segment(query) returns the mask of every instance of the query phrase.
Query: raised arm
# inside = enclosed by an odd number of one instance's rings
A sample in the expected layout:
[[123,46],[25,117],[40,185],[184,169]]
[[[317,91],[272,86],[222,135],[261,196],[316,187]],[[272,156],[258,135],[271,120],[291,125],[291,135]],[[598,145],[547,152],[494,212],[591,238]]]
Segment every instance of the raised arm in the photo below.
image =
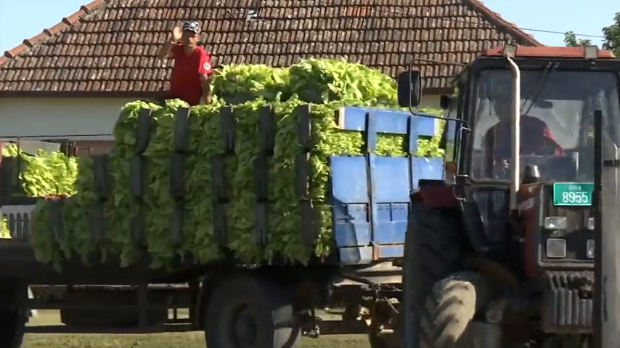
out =
[[177,42],[181,39],[182,33],[182,29],[178,26],[174,28],[168,41],[166,41],[158,51],[158,57],[162,60],[170,58],[174,58],[173,48]]

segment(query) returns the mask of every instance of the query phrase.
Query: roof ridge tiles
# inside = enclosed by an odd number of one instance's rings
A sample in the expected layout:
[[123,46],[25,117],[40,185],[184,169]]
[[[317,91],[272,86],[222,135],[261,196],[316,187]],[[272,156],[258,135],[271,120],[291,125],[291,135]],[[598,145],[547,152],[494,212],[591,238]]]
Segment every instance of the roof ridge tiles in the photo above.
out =
[[0,59],[0,67],[9,59],[15,58],[37,44],[41,43],[67,29],[80,20],[84,16],[105,5],[106,0],[95,0],[90,3],[81,6],[79,10],[67,17],[62,18],[60,22],[49,28],[44,29],[38,34],[28,39],[26,39],[19,45],[10,50],[5,51],[3,56]]

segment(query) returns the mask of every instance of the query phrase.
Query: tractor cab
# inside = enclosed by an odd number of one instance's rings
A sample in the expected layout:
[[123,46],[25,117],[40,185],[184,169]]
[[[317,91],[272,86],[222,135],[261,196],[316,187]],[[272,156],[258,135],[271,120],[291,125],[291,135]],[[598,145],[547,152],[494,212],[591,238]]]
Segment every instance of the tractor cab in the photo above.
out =
[[[620,142],[620,63],[611,52],[592,47],[518,47],[509,45],[484,51],[455,78],[455,95],[440,97],[446,120],[441,143],[445,151],[444,158],[445,168],[443,180],[425,180],[411,196],[412,211],[406,236],[403,287],[406,293],[403,306],[413,309],[404,314],[405,322],[418,320],[419,341],[427,341],[426,347],[443,347],[448,340],[458,340],[464,322],[478,324],[486,330],[478,336],[476,329],[466,331],[475,336],[461,339],[473,342],[483,338],[496,342],[488,347],[502,346],[529,347],[528,342],[547,342],[567,333],[591,337],[594,275],[595,235],[602,228],[595,224],[597,211],[593,203],[596,178],[601,178],[601,163],[595,163],[595,154],[603,153],[604,158],[618,158]],[[407,71],[398,76],[398,99],[401,106],[413,108],[421,102],[422,78],[418,71]],[[466,305],[474,292],[493,293],[492,298],[478,298],[479,303],[458,309],[468,313],[452,323],[447,312],[457,309],[435,305],[453,296]],[[609,186],[607,211],[616,212],[620,207],[617,186]],[[512,333],[508,339],[500,328],[505,321],[511,322],[511,327],[529,327],[529,331]],[[413,347],[418,338],[404,335],[405,347]],[[601,126],[602,132],[596,133],[595,128]],[[620,178],[609,174],[611,181]],[[611,225],[607,219],[600,225]]]
[[[510,168],[515,168],[519,179],[523,180],[526,166],[538,166],[539,182],[592,182],[593,170],[593,114],[595,110],[602,110],[605,127],[614,141],[620,140],[620,117],[618,103],[618,77],[615,70],[618,62],[611,52],[579,47],[506,47],[487,50],[470,64],[456,79],[457,96],[442,96],[442,105],[446,110],[446,114],[457,121],[447,122],[444,137],[446,148],[446,163],[457,163],[458,173],[447,173],[465,175],[476,181],[511,181]],[[410,102],[419,102],[419,96],[409,97],[421,89],[412,85],[421,82],[418,72],[405,72],[399,81],[404,81],[412,77],[413,84],[403,83],[399,85],[399,103],[410,107]],[[518,150],[513,159],[512,146],[513,130],[518,136],[515,140]],[[588,51],[594,52],[588,57]]]
[[[610,51],[600,51],[595,47],[524,47],[507,46],[495,49],[488,49],[464,69],[456,79],[457,94],[450,96],[442,96],[441,102],[448,119],[445,125],[442,142],[445,152],[445,182],[459,182],[465,189],[460,194],[470,196],[471,210],[476,215],[473,220],[482,220],[486,236],[477,236],[477,248],[492,248],[493,241],[502,242],[514,237],[503,228],[511,212],[522,220],[542,218],[547,226],[558,224],[568,231],[587,229],[592,226],[590,210],[594,178],[594,154],[593,131],[595,110],[601,110],[608,145],[620,144],[620,115],[618,71],[620,64]],[[560,238],[542,239],[543,246],[535,244],[535,225],[523,231],[529,251],[523,256],[528,267],[522,271],[533,277],[539,270],[541,264],[563,264],[574,261],[592,263],[593,255],[581,240],[577,246]],[[410,71],[399,76],[399,104],[414,107],[420,99],[421,79],[418,72]],[[539,246],[544,252],[540,255],[534,255]],[[534,216],[526,208],[536,208]]]

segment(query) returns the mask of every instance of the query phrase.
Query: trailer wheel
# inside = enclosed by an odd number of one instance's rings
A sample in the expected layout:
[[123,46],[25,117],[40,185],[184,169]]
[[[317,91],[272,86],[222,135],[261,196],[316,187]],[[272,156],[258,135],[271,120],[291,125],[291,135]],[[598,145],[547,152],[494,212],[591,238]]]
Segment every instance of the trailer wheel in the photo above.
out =
[[27,316],[26,312],[22,307],[17,309],[4,309],[0,310],[0,321],[2,324],[0,328],[0,346],[10,348],[17,348],[21,347],[25,331],[25,325],[27,321]]
[[425,299],[432,290],[435,283],[456,272],[463,270],[464,246],[464,233],[458,211],[454,209],[442,209],[430,208],[420,201],[413,201],[408,223],[405,239],[403,265],[403,295],[401,309],[402,321],[401,340],[404,347],[417,346],[418,336],[419,318],[416,314],[424,305]]
[[206,315],[206,327],[205,331],[207,347],[212,348],[298,348],[301,344],[301,330],[294,316],[293,308],[288,297],[284,291],[275,284],[265,279],[248,275],[244,275],[224,281],[218,285],[211,295]]
[[[21,348],[25,331],[25,327],[28,320],[28,312],[25,306],[27,295],[27,286],[13,285],[11,286],[0,286],[0,296],[3,300],[3,304],[0,304],[0,347],[15,348]],[[14,280],[1,279],[0,283],[10,284]],[[9,305],[6,303],[12,303]]]
[[471,272],[460,272],[436,283],[432,291],[428,296],[424,307],[421,311],[420,322],[420,348],[442,348],[465,347],[474,347],[476,342],[475,332],[472,327],[474,316],[479,310],[489,303],[492,292],[482,276]]

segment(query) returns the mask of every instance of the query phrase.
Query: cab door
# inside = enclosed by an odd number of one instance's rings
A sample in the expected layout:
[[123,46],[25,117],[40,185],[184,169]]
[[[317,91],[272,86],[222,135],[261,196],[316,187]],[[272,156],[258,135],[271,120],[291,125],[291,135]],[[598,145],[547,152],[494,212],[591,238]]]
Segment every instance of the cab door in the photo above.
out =
[[459,118],[458,106],[459,97],[452,95],[454,96],[442,96],[443,117],[453,120],[446,120],[444,123],[439,147],[444,150],[443,159],[444,167],[443,180],[449,183],[454,183],[454,177],[457,171],[460,147],[460,135],[458,130],[463,124],[459,121],[451,121]]
[[[595,218],[595,224],[592,238],[588,240],[585,247],[593,258],[595,253],[601,253],[602,263],[602,274],[595,274],[600,282],[602,290],[602,303],[600,323],[602,331],[602,347],[609,347],[616,346],[620,340],[620,292],[620,159],[618,148],[620,144],[616,144],[608,136],[604,136],[600,130],[602,126],[595,126],[595,138],[601,137],[598,148],[600,156],[595,155],[595,166],[599,166],[600,172],[600,202],[593,208],[600,210],[600,220]],[[601,236],[600,243],[595,242],[597,234]],[[595,176],[595,191],[598,190],[597,181]],[[599,220],[601,227],[596,226]]]

